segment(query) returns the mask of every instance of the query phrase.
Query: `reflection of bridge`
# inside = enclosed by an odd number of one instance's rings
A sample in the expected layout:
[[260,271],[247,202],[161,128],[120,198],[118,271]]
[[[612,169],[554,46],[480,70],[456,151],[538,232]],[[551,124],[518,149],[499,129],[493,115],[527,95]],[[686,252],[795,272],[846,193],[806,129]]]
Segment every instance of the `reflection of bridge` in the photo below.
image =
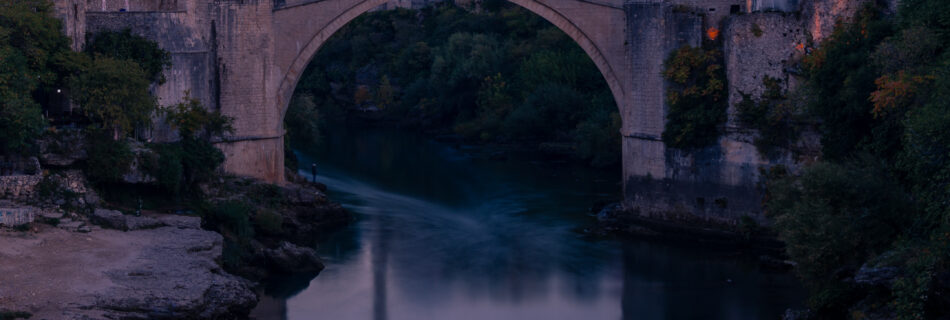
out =
[[[156,40],[173,54],[173,68],[165,73],[169,82],[154,89],[163,104],[177,103],[185,90],[235,119],[235,134],[217,145],[228,155],[224,170],[279,183],[283,181],[283,117],[299,77],[324,42],[340,28],[363,13],[395,0],[54,0],[66,26],[66,32],[76,39],[78,49],[85,33],[106,29],[132,28],[134,32]],[[758,202],[753,193],[757,165],[763,162],[747,142],[730,140],[702,153],[686,154],[666,148],[660,138],[665,123],[664,84],[661,74],[663,61],[669,52],[684,44],[699,45],[706,27],[718,27],[725,16],[745,9],[746,0],[508,0],[546,19],[565,32],[589,55],[608,83],[622,116],[624,194],[628,205],[675,193],[680,194],[674,202],[646,204],[647,211],[681,209],[698,205],[700,211],[688,210],[709,217],[732,219],[756,210]],[[157,130],[159,138],[168,133]],[[639,183],[659,180],[663,183]]]

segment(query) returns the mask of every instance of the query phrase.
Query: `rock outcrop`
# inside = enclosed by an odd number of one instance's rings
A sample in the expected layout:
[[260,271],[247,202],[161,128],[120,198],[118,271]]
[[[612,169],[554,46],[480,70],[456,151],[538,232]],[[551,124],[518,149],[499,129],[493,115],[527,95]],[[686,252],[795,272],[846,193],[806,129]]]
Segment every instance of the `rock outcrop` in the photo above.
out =
[[93,222],[107,228],[125,231],[148,229],[158,228],[166,225],[165,223],[157,219],[148,217],[125,215],[118,211],[105,209],[95,209],[93,213],[90,217]]
[[267,249],[263,252],[268,261],[271,268],[279,272],[314,272],[321,271],[325,266],[314,250],[310,248],[300,247],[285,241],[277,247],[273,249]]
[[247,314],[256,302],[257,298],[246,281],[223,271],[215,261],[221,256],[222,237],[215,233],[201,230],[167,227],[148,231],[162,234],[164,241],[144,248],[141,255],[131,264],[125,267],[108,271],[106,275],[117,286],[97,295],[94,307],[120,318],[163,318],[213,319]]
[[89,233],[78,233],[39,224],[34,232],[0,231],[0,239],[4,245],[0,249],[0,296],[0,309],[19,310],[31,313],[35,319],[227,319],[246,317],[258,300],[249,282],[224,271],[217,262],[222,258],[223,239],[220,234],[199,229],[200,219],[196,217],[176,216],[160,216],[153,219],[169,225],[153,229],[123,232],[95,227]]

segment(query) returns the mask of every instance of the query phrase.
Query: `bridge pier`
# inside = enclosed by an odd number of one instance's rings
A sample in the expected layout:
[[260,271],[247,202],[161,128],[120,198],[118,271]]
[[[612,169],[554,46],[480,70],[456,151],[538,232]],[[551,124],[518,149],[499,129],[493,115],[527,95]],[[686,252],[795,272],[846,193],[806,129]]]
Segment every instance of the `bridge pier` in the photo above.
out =
[[225,155],[226,159],[221,168],[226,172],[241,176],[253,177],[276,184],[281,184],[285,182],[284,161],[284,137],[280,135],[273,137],[257,137],[233,138],[219,142],[215,144]]

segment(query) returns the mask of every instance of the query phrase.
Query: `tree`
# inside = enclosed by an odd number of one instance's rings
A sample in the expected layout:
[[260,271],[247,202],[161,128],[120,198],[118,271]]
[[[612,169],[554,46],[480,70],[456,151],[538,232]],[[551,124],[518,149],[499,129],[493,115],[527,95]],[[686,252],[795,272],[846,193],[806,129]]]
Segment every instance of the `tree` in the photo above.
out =
[[111,130],[113,139],[117,140],[128,135],[137,127],[149,125],[153,114],[157,106],[157,101],[149,92],[150,82],[141,67],[134,62],[127,60],[118,60],[113,58],[97,55],[84,73],[72,77],[69,82],[74,94],[73,98],[82,108],[84,114],[103,128]]
[[[164,171],[174,173],[177,166],[181,167],[182,178],[187,182],[186,187],[190,187],[199,182],[206,181],[225,160],[224,154],[211,143],[211,139],[234,131],[231,124],[233,119],[216,111],[209,111],[196,99],[186,93],[184,101],[166,109],[166,121],[174,128],[178,129],[181,139],[175,148],[169,149],[170,157],[180,159],[180,165],[170,161],[166,161],[171,168]],[[176,186],[171,183],[165,183],[170,186]]]
[[384,75],[381,78],[380,83],[376,91],[375,102],[380,110],[384,110],[388,107],[394,103],[395,96],[395,92],[393,87],[390,81],[388,76]]
[[69,39],[61,33],[62,23],[52,15],[53,11],[52,4],[45,0],[11,0],[0,3],[0,129],[0,153],[6,154],[19,153],[28,153],[33,142],[45,125],[42,115],[40,103],[33,99],[34,94],[48,92],[48,88],[59,84],[62,77],[57,71],[57,58],[69,50]]
[[905,193],[886,170],[870,157],[864,156],[861,160],[843,164],[823,162],[811,166],[800,176],[773,177],[768,183],[769,196],[766,205],[767,213],[774,219],[780,237],[787,245],[786,249],[791,259],[799,263],[796,271],[812,289],[812,306],[820,311],[839,310],[854,302],[853,288],[844,279],[851,277],[866,260],[885,251],[902,233],[912,207]]
[[132,34],[130,28],[122,31],[104,31],[89,36],[84,50],[92,56],[101,55],[121,60],[131,60],[138,64],[145,72],[146,76],[150,81],[161,84],[165,82],[163,70],[171,65],[171,57],[170,53],[160,48],[157,42]]
[[0,129],[0,153],[7,154],[22,154],[27,152],[33,141],[40,133],[45,124],[39,104],[29,97],[36,84],[32,79],[32,72],[26,68],[25,57],[11,47],[1,47],[0,52],[0,102]]
[[180,136],[184,139],[203,139],[207,140],[215,137],[219,137],[227,133],[233,132],[233,128],[231,124],[233,119],[216,111],[208,111],[198,99],[191,97],[187,91],[181,103],[168,107],[163,110],[166,116],[166,121],[173,129],[177,129]]

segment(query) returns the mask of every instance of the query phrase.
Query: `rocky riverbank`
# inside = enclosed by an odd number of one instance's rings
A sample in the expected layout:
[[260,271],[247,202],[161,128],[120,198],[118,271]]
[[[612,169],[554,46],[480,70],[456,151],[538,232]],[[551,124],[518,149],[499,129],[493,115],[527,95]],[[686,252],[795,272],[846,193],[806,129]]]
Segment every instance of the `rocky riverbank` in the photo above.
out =
[[200,229],[200,218],[169,215],[157,215],[143,218],[157,222],[151,228],[126,231],[107,229],[92,224],[86,233],[37,223],[28,231],[0,230],[0,291],[0,310],[12,310],[31,313],[34,319],[69,319],[186,318],[226,318],[246,315],[257,301],[251,282],[225,272],[218,263],[222,254],[222,235]]
[[[19,177],[12,180],[31,180],[16,185],[15,192],[4,192],[2,206],[5,211],[17,212],[17,225],[0,226],[0,320],[31,315],[33,319],[133,319],[162,318],[213,319],[246,317],[257,302],[256,281],[276,275],[303,273],[314,275],[324,267],[313,247],[319,234],[351,222],[352,215],[324,195],[325,186],[307,183],[289,172],[290,184],[276,186],[238,177],[221,176],[202,186],[202,201],[190,205],[194,210],[170,210],[129,209],[102,199],[86,182],[83,174],[75,169]],[[224,224],[242,223],[255,230],[238,238],[211,214],[217,205],[237,201],[248,208],[243,216],[228,217]],[[171,214],[176,211],[194,214]],[[124,211],[106,209],[113,206]]]
[[750,252],[765,254],[769,259],[768,263],[773,263],[778,267],[787,268],[789,264],[777,258],[784,256],[784,245],[770,228],[756,224],[754,221],[741,221],[737,225],[706,224],[696,221],[660,220],[642,216],[635,210],[624,209],[619,203],[605,205],[602,209],[591,213],[596,220],[585,232],[599,236],[611,236],[645,238],[653,238],[676,241],[709,243],[747,248]]

